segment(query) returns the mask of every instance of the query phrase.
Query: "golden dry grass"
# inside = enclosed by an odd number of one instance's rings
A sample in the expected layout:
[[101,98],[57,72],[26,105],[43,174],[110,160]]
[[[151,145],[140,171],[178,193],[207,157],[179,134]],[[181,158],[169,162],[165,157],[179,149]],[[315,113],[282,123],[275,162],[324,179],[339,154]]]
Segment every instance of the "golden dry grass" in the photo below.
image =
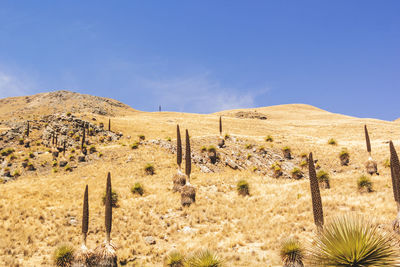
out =
[[[176,172],[175,156],[155,145],[141,146],[134,151],[128,146],[138,139],[139,134],[145,135],[146,140],[171,138],[174,142],[177,122],[181,127],[181,131],[188,128],[192,139],[219,135],[218,123],[219,115],[223,116],[224,134],[249,139],[259,145],[272,146],[278,150],[289,144],[295,156],[312,151],[320,166],[331,175],[331,189],[321,190],[324,213],[327,218],[351,211],[368,216],[376,217],[381,224],[390,225],[397,213],[392,194],[390,171],[382,166],[389,153],[389,146],[386,141],[396,138],[400,128],[398,123],[367,119],[361,119],[330,113],[305,105],[287,105],[256,109],[268,116],[267,120],[241,119],[230,117],[235,111],[204,115],[168,112],[154,113],[138,112],[112,119],[113,129],[124,133],[125,138],[115,145],[98,146],[98,150],[104,154],[103,159],[81,167],[70,173],[62,171],[56,174],[22,176],[18,180],[0,185],[0,237],[0,262],[7,266],[18,263],[24,266],[48,266],[52,264],[52,253],[59,243],[72,243],[77,249],[81,243],[80,224],[84,188],[88,183],[90,212],[88,247],[93,248],[105,239],[104,208],[101,200],[105,188],[107,171],[111,171],[113,188],[119,195],[119,207],[113,210],[112,240],[118,247],[117,252],[119,259],[137,257],[138,266],[162,266],[164,256],[172,250],[190,253],[201,248],[214,250],[225,259],[228,266],[280,266],[279,245],[282,240],[291,235],[296,236],[304,243],[308,242],[316,230],[313,222],[309,180],[281,180],[258,175],[250,171],[234,171],[226,167],[222,173],[202,174],[197,166],[193,166],[191,182],[197,189],[196,203],[189,208],[181,209],[179,193],[172,193],[172,177]],[[365,172],[363,163],[369,158],[365,145],[363,125],[367,123],[371,139],[372,155],[377,162],[380,175],[372,178],[375,193],[362,194],[357,191],[357,178]],[[236,183],[245,178],[250,184],[250,197],[239,196],[236,190]],[[350,157],[350,166],[340,166],[338,155],[343,146],[349,149]],[[137,180],[144,186],[144,196],[133,195],[129,190]],[[145,174],[143,167],[147,162],[155,165],[155,174],[151,176]],[[147,236],[153,236],[157,243],[149,246],[143,239]],[[79,223],[75,226],[68,224],[69,216],[75,217]],[[339,141],[337,146],[327,145],[329,137]],[[267,144],[263,138],[271,134],[275,141]],[[98,120],[106,123],[109,118],[97,116]],[[130,155],[133,161],[125,163]]]

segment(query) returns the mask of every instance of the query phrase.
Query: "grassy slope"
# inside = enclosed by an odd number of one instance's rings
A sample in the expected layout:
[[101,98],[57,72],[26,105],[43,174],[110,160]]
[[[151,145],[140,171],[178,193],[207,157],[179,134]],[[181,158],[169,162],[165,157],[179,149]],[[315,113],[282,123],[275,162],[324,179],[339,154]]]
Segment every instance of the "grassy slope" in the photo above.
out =
[[[186,253],[206,247],[217,251],[227,262],[229,266],[279,266],[279,245],[282,239],[290,235],[297,236],[306,244],[316,231],[313,223],[308,180],[280,180],[256,175],[250,171],[234,171],[227,168],[221,173],[203,174],[194,166],[192,183],[197,187],[197,203],[188,209],[180,208],[180,195],[172,193],[172,175],[176,172],[174,156],[155,146],[141,147],[137,150],[130,150],[129,146],[118,146],[98,147],[105,155],[103,161],[82,167],[71,173],[60,173],[43,176],[21,177],[16,181],[0,185],[0,212],[2,222],[0,226],[0,261],[10,266],[13,260],[27,266],[50,265],[52,252],[59,243],[66,242],[78,247],[80,243],[80,230],[81,208],[85,183],[89,185],[90,217],[88,243],[91,248],[104,239],[104,209],[101,203],[102,194],[105,189],[106,173],[111,171],[113,187],[120,195],[120,207],[114,210],[112,238],[119,247],[118,252],[119,258],[136,257],[138,263],[149,266],[161,266],[164,255],[174,248]],[[351,211],[375,217],[382,223],[389,225],[396,214],[391,188],[390,171],[383,167],[383,162],[389,156],[387,140],[394,139],[398,148],[397,134],[400,130],[398,123],[366,119],[359,119],[327,112],[305,105],[286,105],[256,109],[269,117],[266,121],[236,118],[223,116],[224,131],[234,136],[242,136],[254,140],[255,144],[266,145],[262,138],[270,134],[276,139],[272,144],[276,149],[289,145],[295,154],[313,151],[323,169],[331,173],[331,189],[321,191],[324,210],[327,217]],[[129,140],[123,139],[120,143],[128,145],[137,139],[137,134],[144,134],[149,139],[172,137],[174,142],[176,123],[180,124],[182,130],[189,129],[191,138],[218,134],[218,114],[228,115],[236,111],[228,111],[217,114],[203,115],[166,112],[158,113],[136,113],[113,119],[113,128],[133,137]],[[374,157],[378,162],[381,176],[373,176],[375,192],[368,194],[357,193],[356,180],[364,171],[363,163],[367,160],[363,128],[364,123],[368,123]],[[242,198],[235,191],[236,181],[246,178],[250,184],[251,196]],[[348,147],[351,157],[350,167],[339,166],[338,154],[342,147]],[[129,189],[137,181],[141,181],[145,188],[144,197],[133,196]],[[143,168],[147,162],[154,163],[157,173],[152,176],[145,175]],[[69,226],[66,219],[72,215],[78,219],[78,226]],[[144,242],[145,236],[153,236],[158,244],[151,246]],[[339,141],[337,146],[328,145],[327,140],[332,137]],[[128,156],[132,156],[132,162],[126,163]],[[192,228],[187,232],[183,231],[187,226]]]

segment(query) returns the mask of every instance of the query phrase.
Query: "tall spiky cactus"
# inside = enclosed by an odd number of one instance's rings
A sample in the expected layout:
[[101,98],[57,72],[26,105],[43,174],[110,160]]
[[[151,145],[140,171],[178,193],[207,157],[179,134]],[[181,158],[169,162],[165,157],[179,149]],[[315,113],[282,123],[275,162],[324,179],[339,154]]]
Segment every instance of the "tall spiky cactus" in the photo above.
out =
[[83,206],[82,225],[82,230],[83,246],[87,247],[86,246],[86,242],[88,230],[89,220],[89,212],[88,193],[88,185],[86,185],[84,196]]
[[108,131],[111,131],[111,121],[109,117],[108,127]]
[[182,169],[181,168],[182,158],[182,147],[180,131],[179,125],[177,125],[177,160],[178,170]]
[[27,137],[29,137],[30,127],[29,121],[27,121],[27,128],[26,133]]
[[310,153],[308,162],[309,164],[309,175],[311,192],[313,209],[314,221],[319,231],[322,230],[324,222],[323,213],[322,202],[320,193],[319,186],[315,169],[313,157],[312,153]]
[[84,126],[83,129],[82,139],[81,146],[81,150],[83,150],[85,142],[85,137],[86,139],[85,135],[87,135],[85,133],[86,131]]
[[111,180],[111,176],[110,172],[108,172],[107,179],[106,191],[105,208],[105,217],[106,237],[106,242],[109,243],[110,243],[110,237],[112,225],[112,195]]
[[364,127],[366,142],[367,150],[370,156],[371,156],[371,147],[370,140],[368,132],[367,127],[365,124]]
[[189,136],[187,128],[186,130],[186,142],[185,159],[185,172],[188,178],[188,182],[190,183],[191,164],[191,152]]
[[64,140],[63,145],[63,154],[65,157],[66,147],[66,140]]
[[220,136],[222,139],[222,118],[220,115],[219,120],[219,130]]
[[398,156],[392,141],[390,141],[390,158],[391,174],[392,182],[394,197],[396,203],[397,209],[397,213],[398,211],[397,217],[393,223],[393,229],[396,231],[400,231],[400,165]]

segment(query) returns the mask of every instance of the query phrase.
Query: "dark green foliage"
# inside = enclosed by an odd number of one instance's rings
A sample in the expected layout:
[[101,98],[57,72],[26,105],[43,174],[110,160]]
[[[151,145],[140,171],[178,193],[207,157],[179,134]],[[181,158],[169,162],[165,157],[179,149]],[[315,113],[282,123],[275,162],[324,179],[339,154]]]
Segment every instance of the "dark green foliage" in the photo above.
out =
[[360,176],[357,182],[357,186],[360,191],[372,192],[373,191],[372,186],[372,182],[370,178],[367,176],[363,175],[361,176]]

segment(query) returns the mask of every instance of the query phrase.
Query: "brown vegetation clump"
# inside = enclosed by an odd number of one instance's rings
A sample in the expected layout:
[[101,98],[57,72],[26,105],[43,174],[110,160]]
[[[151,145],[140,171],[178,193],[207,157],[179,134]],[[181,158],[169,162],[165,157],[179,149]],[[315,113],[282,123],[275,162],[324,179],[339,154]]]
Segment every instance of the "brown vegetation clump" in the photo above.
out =
[[344,149],[340,152],[339,157],[340,161],[342,166],[348,166],[350,160],[350,156],[347,150],[345,149]]
[[378,174],[377,166],[377,162],[372,160],[371,156],[365,164],[366,169],[367,173],[371,175],[376,174]]
[[174,173],[173,180],[173,192],[180,192],[181,188],[186,184],[186,178],[185,174],[183,174],[179,169],[175,175]]
[[181,188],[181,205],[184,206],[189,206],[195,202],[196,193],[194,187],[190,185],[186,185]]
[[397,217],[393,223],[393,229],[396,231],[400,231],[400,165],[398,156],[392,141],[390,141],[390,158],[391,174],[393,190],[394,198],[397,206],[397,210],[398,214]]

